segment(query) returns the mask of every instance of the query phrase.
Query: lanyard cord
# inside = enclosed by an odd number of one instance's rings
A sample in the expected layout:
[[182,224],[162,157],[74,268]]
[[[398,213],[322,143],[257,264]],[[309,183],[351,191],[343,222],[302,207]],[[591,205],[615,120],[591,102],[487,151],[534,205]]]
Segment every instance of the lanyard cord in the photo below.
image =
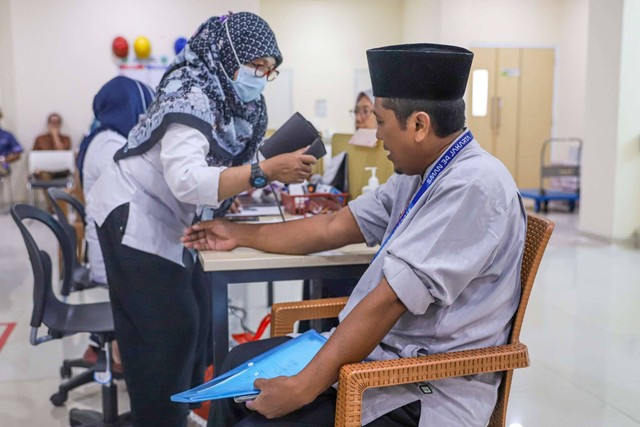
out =
[[473,140],[473,136],[470,130],[467,130],[459,137],[457,141],[452,144],[447,152],[441,156],[410,202],[391,232],[382,243],[378,251],[371,260],[372,263],[391,239],[398,228],[418,201],[436,179],[453,160],[461,150],[469,144]]

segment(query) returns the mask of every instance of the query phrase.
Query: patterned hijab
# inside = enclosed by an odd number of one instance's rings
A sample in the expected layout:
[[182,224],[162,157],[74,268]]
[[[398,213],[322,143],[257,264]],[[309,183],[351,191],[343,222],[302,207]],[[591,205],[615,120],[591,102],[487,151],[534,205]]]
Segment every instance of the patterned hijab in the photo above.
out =
[[[156,91],[156,95],[147,112],[129,134],[127,144],[113,157],[116,161],[131,156],[143,154],[163,137],[169,124],[180,123],[200,131],[209,141],[210,148],[206,159],[209,166],[237,166],[250,162],[266,131],[267,121],[266,105],[263,96],[251,102],[241,101],[225,75],[233,76],[239,66],[230,43],[229,37],[241,63],[245,64],[257,58],[275,57],[277,67],[283,60],[273,32],[265,21],[253,13],[241,12],[219,17],[212,17],[201,25],[164,75]],[[224,215],[232,200],[228,200],[212,213],[203,215],[203,219]]]

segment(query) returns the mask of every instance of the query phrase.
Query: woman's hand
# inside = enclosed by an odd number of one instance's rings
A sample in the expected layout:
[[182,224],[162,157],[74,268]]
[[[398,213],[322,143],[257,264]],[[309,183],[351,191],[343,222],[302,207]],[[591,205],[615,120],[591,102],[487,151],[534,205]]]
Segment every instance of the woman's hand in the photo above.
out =
[[300,183],[309,178],[312,171],[312,167],[316,162],[315,156],[303,154],[309,147],[306,147],[291,153],[287,153],[272,157],[261,162],[260,166],[267,176],[270,181],[279,181],[286,184],[293,183]]
[[205,221],[193,225],[184,230],[181,241],[185,247],[201,250],[229,251],[236,248],[238,244],[233,232],[233,224],[226,220],[216,219],[217,220]]
[[229,212],[232,213],[240,213],[242,210],[242,202],[237,198],[235,198],[232,204],[229,209]]

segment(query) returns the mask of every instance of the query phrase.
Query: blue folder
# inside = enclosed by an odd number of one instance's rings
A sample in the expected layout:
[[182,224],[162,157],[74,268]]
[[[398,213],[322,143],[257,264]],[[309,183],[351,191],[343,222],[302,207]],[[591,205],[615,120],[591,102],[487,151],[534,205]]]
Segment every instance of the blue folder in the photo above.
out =
[[236,398],[243,397],[257,396],[261,392],[253,387],[254,381],[258,378],[264,378],[268,379],[280,376],[292,376],[298,374],[311,360],[325,343],[327,339],[312,329],[268,351],[221,375],[206,383],[192,389],[171,396],[172,401],[190,403],[232,397]]

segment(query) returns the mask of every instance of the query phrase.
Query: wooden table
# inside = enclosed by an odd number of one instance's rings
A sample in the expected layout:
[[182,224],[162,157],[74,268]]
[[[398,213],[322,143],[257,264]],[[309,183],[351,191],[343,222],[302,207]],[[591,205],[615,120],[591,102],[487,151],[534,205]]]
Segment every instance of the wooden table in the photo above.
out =
[[213,357],[214,373],[218,373],[222,362],[229,349],[228,300],[228,285],[236,283],[242,283],[292,280],[358,278],[363,274],[378,248],[369,248],[362,244],[346,246],[337,250],[307,255],[293,255],[271,254],[247,248],[241,248],[228,252],[204,251],[199,253],[200,261],[211,282],[212,290],[211,296],[213,339]]

